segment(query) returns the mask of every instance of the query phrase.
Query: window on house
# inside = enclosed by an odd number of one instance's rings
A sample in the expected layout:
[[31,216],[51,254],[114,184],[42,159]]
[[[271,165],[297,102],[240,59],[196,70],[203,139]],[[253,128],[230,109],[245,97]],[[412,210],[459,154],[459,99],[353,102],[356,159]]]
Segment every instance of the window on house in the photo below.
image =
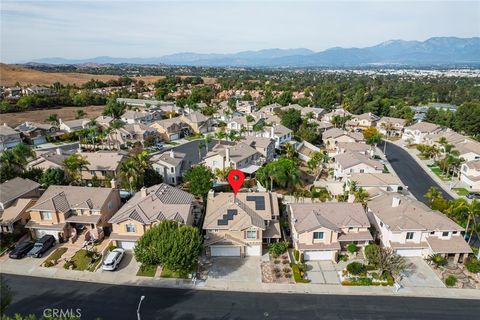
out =
[[406,236],[406,240],[412,240],[414,235],[414,232],[407,232]]
[[457,231],[453,231],[452,234],[455,235],[459,232]]
[[360,169],[360,173],[364,173],[366,171],[364,169]]
[[347,229],[352,230],[353,230],[353,227],[350,227]]
[[442,237],[448,237],[449,236],[449,232],[442,232]]
[[112,201],[109,201],[108,205],[108,209],[111,210],[113,208],[113,204]]
[[126,227],[126,232],[132,233],[137,231],[136,230],[135,225],[131,224],[127,224]]
[[257,231],[255,230],[247,230],[246,237],[248,239],[256,239],[257,237]]
[[40,215],[42,220],[50,220],[52,219],[51,212],[47,211],[40,211]]
[[175,169],[174,167],[171,167],[170,171],[172,172],[170,173],[174,173]]
[[313,239],[316,240],[322,240],[324,237],[324,232],[314,232],[313,235]]
[[435,231],[431,231],[430,234],[433,235],[435,234]]
[[383,227],[384,226],[383,222],[380,221],[380,226]]

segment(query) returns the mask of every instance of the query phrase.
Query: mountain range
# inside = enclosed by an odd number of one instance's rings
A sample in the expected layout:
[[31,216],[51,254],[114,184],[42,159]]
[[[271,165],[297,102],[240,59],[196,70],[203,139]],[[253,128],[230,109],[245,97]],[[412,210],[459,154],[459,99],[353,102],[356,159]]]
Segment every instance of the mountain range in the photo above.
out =
[[434,37],[424,41],[415,41],[393,40],[387,41],[374,46],[361,48],[344,48],[336,47],[318,52],[303,48],[293,49],[268,49],[256,51],[246,51],[229,54],[204,54],[189,52],[171,54],[159,57],[145,58],[119,58],[104,56],[86,59],[43,58],[31,61],[31,63],[52,64],[118,64],[122,63],[129,64],[156,64],[215,67],[346,67],[383,65],[416,66],[467,65],[480,65],[480,37],[467,38],[447,37]]

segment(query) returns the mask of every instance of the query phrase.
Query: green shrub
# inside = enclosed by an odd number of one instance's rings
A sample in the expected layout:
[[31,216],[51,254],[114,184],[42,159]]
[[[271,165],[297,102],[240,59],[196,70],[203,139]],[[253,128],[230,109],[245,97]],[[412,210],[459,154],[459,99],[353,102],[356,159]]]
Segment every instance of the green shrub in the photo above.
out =
[[299,261],[300,253],[298,250],[294,250],[294,257],[296,262],[297,262]]
[[393,276],[388,272],[387,272],[383,274],[385,275],[384,276],[387,281],[387,283],[389,286],[393,286],[394,282]]
[[286,242],[275,242],[277,243],[273,243],[268,246],[268,250],[271,255],[275,257],[277,257],[286,252],[288,248],[288,243]]
[[476,273],[480,273],[480,260],[479,260],[474,257],[469,257],[465,263],[465,266],[469,272]]
[[355,280],[357,281],[354,281],[358,283],[358,285],[367,286],[372,285],[372,279],[370,278],[365,277],[361,277]]
[[341,261],[345,262],[348,261],[348,257],[349,256],[340,254],[339,256],[338,254],[338,260]]
[[449,275],[445,280],[445,284],[450,287],[455,286],[455,285],[457,282],[457,278],[455,276],[451,275]]
[[304,253],[301,253],[300,256],[300,263],[302,263],[303,265],[304,261]]
[[303,279],[302,272],[297,264],[291,263],[290,265],[292,269],[293,273],[293,276],[296,283],[308,283],[311,281],[307,279]]
[[356,252],[358,248],[357,245],[356,245],[352,243],[347,246],[347,250],[348,252],[353,254],[354,253]]
[[357,262],[353,262],[347,265],[347,270],[350,274],[355,275],[361,275],[366,273],[366,266],[361,263]]
[[381,249],[377,244],[370,244],[366,246],[365,247],[364,251],[365,255],[366,260],[367,258],[368,263],[374,266],[375,268],[377,265],[378,259]]
[[45,267],[49,268],[54,266],[54,265],[53,261],[49,260],[46,260],[44,263],[44,267]]
[[116,246],[112,243],[111,242],[108,246],[108,251],[110,251],[110,252],[117,248],[117,246]]
[[426,259],[435,265],[435,267],[445,266],[447,264],[447,260],[442,255],[436,254],[432,254],[434,255],[431,255]]

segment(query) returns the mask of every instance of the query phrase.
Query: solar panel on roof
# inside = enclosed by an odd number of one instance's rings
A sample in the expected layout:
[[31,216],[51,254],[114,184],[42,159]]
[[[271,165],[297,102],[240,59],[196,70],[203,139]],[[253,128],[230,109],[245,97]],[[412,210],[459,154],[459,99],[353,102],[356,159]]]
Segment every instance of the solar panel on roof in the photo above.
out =
[[218,220],[218,225],[228,225],[228,221],[226,220],[220,219],[222,220]]
[[265,210],[265,200],[264,196],[247,196],[246,199],[248,201],[254,201],[255,203],[255,210]]

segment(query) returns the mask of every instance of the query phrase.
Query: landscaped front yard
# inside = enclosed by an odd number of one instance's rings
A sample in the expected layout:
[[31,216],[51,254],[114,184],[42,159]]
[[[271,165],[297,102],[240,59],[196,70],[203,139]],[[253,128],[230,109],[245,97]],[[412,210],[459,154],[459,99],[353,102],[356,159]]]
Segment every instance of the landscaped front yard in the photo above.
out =
[[57,249],[44,261],[43,266],[46,267],[51,267],[57,264],[60,259],[64,253],[66,253],[68,249],[66,247],[62,247]]
[[428,166],[432,172],[438,176],[441,180],[446,181],[451,181],[451,177],[444,175],[440,168],[441,167],[439,167],[435,165],[428,165]]
[[456,193],[460,196],[466,196],[470,193],[469,192],[466,188],[453,188],[453,191]]
[[64,267],[66,269],[82,271],[95,271],[96,267],[101,261],[102,255],[96,252],[92,251],[88,251],[84,249],[80,249],[82,250],[77,251],[73,257],[65,262]]
[[145,265],[141,265],[136,275],[139,276],[150,277],[154,277],[156,273],[157,269],[157,266]]

